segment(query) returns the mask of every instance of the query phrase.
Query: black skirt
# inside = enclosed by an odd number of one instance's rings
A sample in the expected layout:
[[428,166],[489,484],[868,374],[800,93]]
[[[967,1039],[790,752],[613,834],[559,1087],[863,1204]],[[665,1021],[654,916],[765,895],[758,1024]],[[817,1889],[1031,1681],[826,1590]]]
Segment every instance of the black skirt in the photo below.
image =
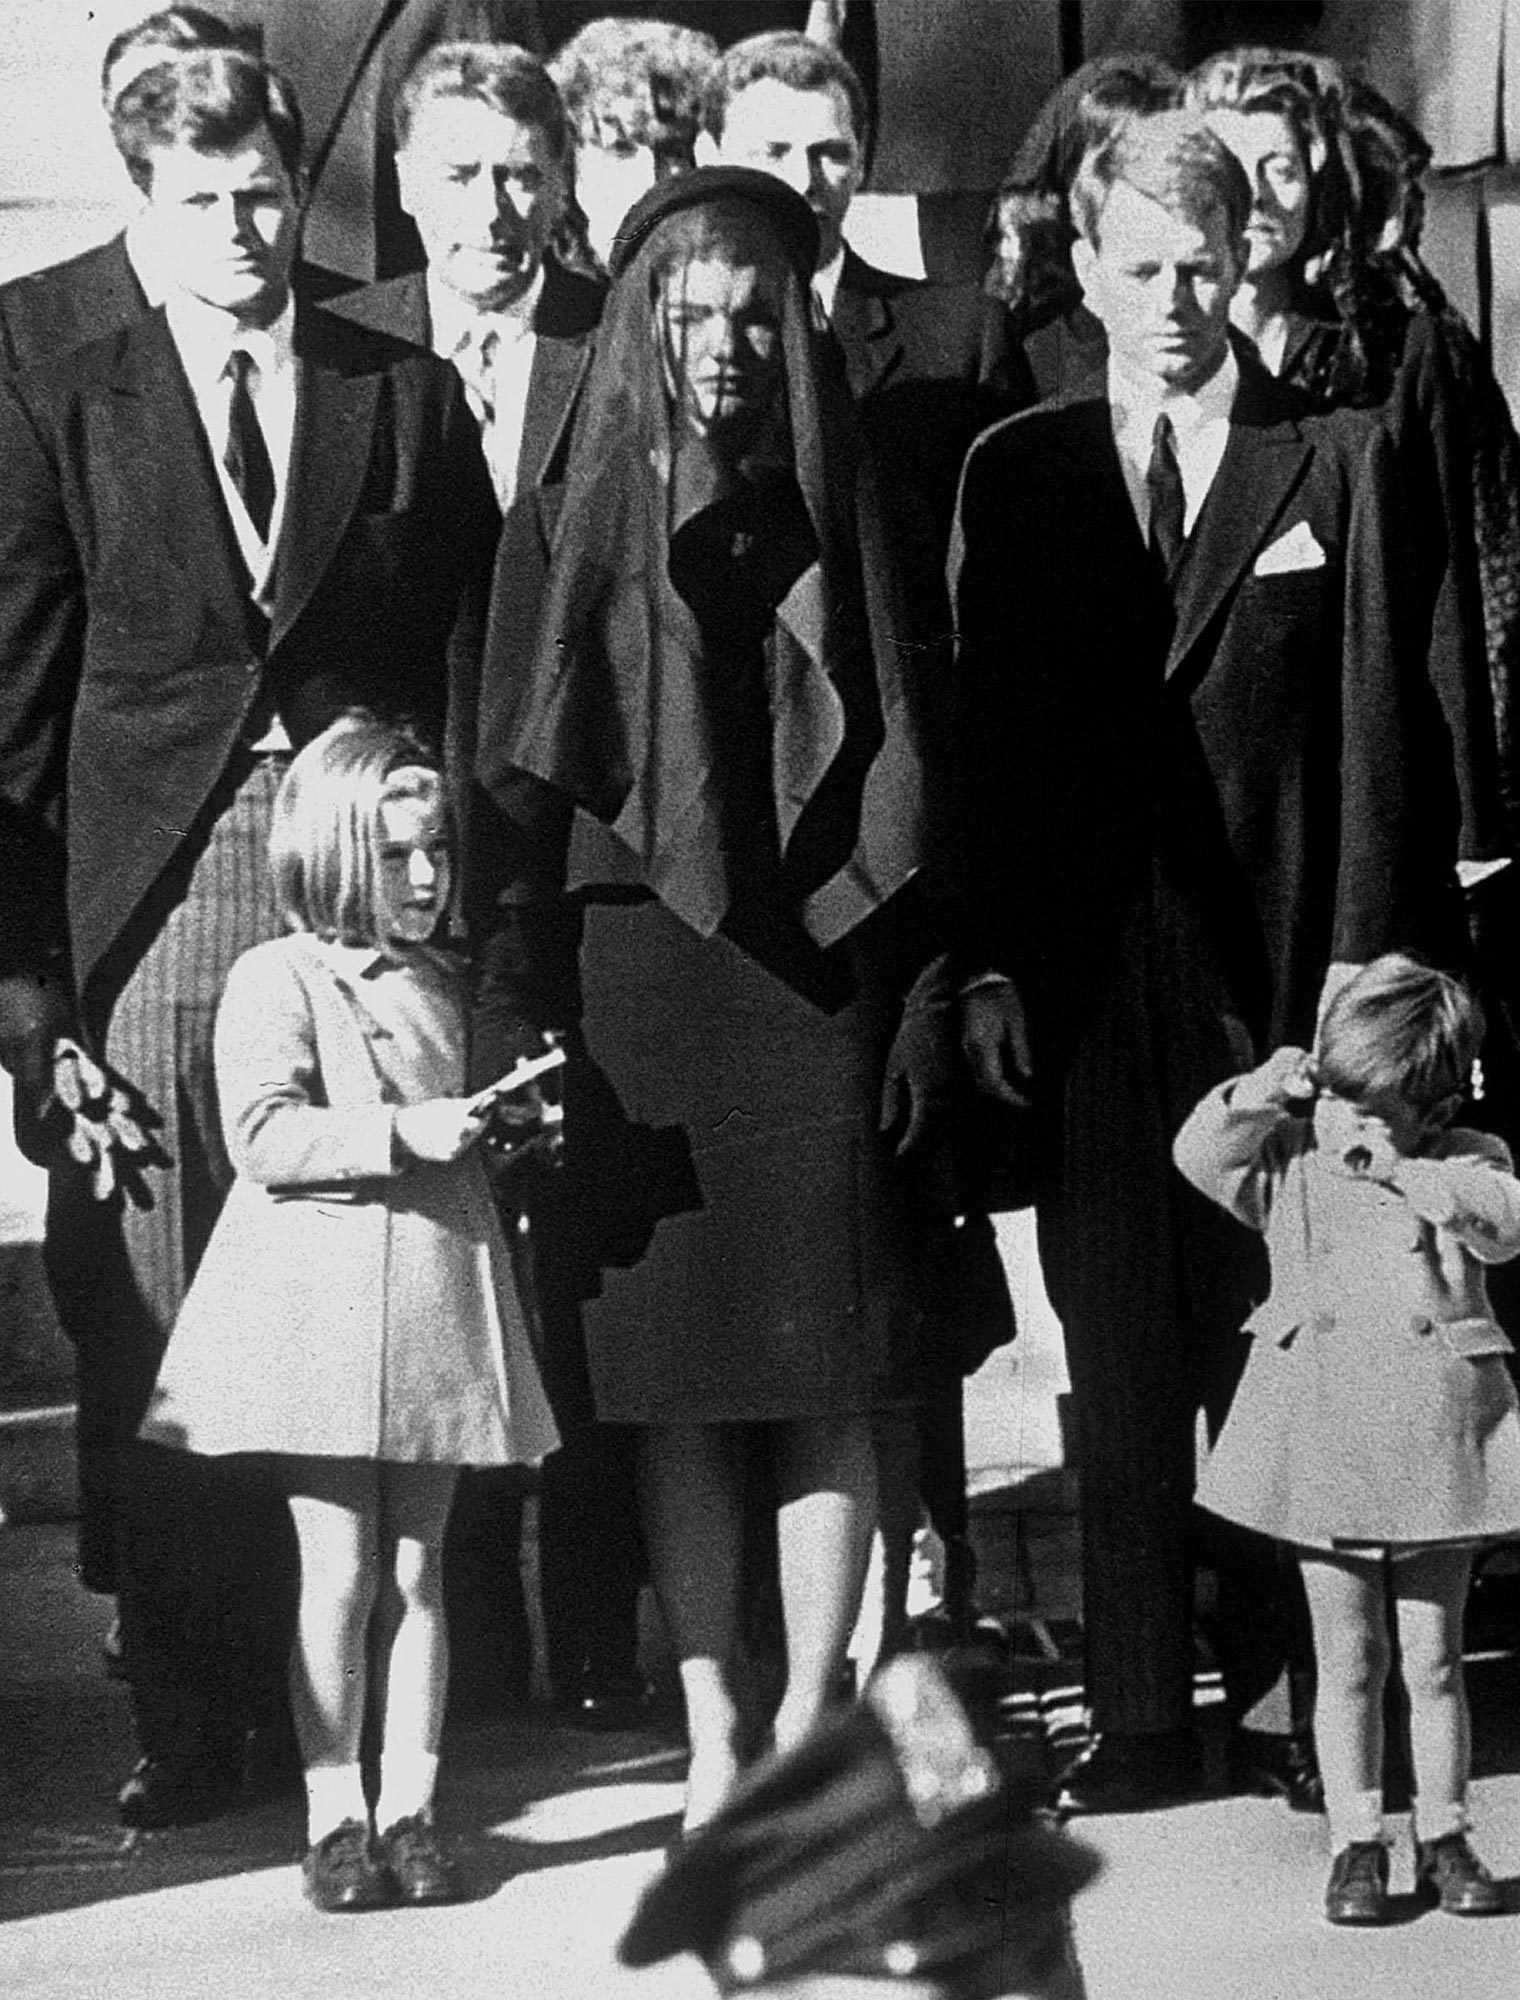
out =
[[[623,1139],[579,1166],[601,1182],[598,1206],[659,1215],[631,1262],[604,1266],[583,1318],[596,1412],[601,1420],[647,1424],[782,1420],[867,1412],[908,1392],[925,1302],[924,1227],[875,1128],[882,1067],[894,1019],[890,1004],[865,995],[829,1012],[723,936],[702,939],[652,898],[587,905],[582,962],[585,1049],[621,1107]],[[629,1130],[644,1134],[645,1149],[626,1143]],[[593,1120],[583,1143],[597,1145]]]

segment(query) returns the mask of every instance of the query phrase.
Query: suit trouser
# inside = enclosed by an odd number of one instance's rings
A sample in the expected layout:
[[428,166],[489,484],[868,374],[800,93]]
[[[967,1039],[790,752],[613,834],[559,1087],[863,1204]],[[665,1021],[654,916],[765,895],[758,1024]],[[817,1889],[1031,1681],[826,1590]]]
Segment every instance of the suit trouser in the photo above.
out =
[[248,1727],[281,1714],[296,1572],[287,1510],[270,1482],[246,1464],[208,1459],[135,1442],[164,1345],[232,1178],[216,1102],[211,1031],[226,974],[238,954],[281,930],[266,867],[270,811],[284,763],[266,758],[244,763],[224,782],[203,835],[186,842],[129,932],[102,1039],[106,1060],[139,1094],[156,1146],[122,1200],[95,1205],[71,1177],[58,1179],[50,1211],[50,1268],[62,1274],[61,1316],[80,1342],[81,1433],[91,1460],[85,1500],[105,1506],[106,1519],[85,1520],[86,1546],[110,1549],[108,1567],[117,1589],[136,1725],[143,1752],[163,1758],[236,1757]]
[[[1244,1029],[1235,1019],[1199,919],[1156,873],[1141,887],[1092,1003],[1084,1036],[1068,1071],[1052,1186],[1037,1211],[1039,1248],[1049,1297],[1063,1325],[1078,1433],[1087,1688],[1095,1728],[1136,1734],[1180,1730],[1190,1723],[1193,1685],[1194,1482],[1198,1412],[1217,1431],[1246,1355],[1239,1328],[1264,1282],[1260,1239],[1193,1191],[1171,1164],[1172,1137],[1199,1096],[1252,1059]],[[1272,1546],[1252,1536],[1225,1550],[1221,1560],[1228,1677],[1247,1672],[1231,1600],[1254,1594],[1253,1571],[1276,1569]],[[1261,1687],[1232,1692],[1237,1714]],[[1260,1668],[1269,1684],[1281,1660]]]

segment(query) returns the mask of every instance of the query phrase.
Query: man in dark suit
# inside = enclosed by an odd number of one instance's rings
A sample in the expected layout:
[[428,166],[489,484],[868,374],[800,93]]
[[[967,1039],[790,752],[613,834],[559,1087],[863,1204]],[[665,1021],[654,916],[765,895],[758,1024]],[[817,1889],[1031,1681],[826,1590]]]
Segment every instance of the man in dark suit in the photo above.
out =
[[[1237,1331],[1260,1280],[1255,1239],[1206,1212],[1170,1167],[1170,1138],[1201,1092],[1282,1040],[1311,1044],[1326,976],[1396,945],[1447,957],[1458,948],[1454,786],[1422,649],[1429,633],[1388,438],[1370,419],[1309,420],[1228,332],[1250,193],[1231,156],[1183,113],[1138,118],[1084,165],[1075,190],[1077,272],[1110,343],[1105,396],[1044,404],[997,427],[970,454],[962,487],[954,562],[974,937],[964,998],[966,1049],[985,1089],[1016,1102],[1032,1094],[1043,1141],[1038,1211],[1041,1263],[1065,1333],[1078,1420],[1088,1685],[1097,1749],[1066,1781],[1069,1806],[1120,1810],[1176,1795],[1194,1782],[1191,1497],[1196,1414],[1221,1421],[1242,1355]],[[1267,1610],[1228,1603],[1242,1576],[1231,1560],[1221,1577],[1220,1647],[1233,1722],[1254,1695],[1247,1625]]]
[[[445,652],[466,572],[486,557],[495,525],[471,417],[454,374],[427,355],[292,304],[289,281],[302,188],[299,114],[284,82],[248,55],[218,50],[148,68],[120,93],[112,117],[117,147],[161,227],[163,308],[0,387],[0,788],[18,847],[0,911],[6,1049],[29,1142],[52,1169],[49,1222],[65,1317],[92,1343],[119,1444],[116,1573],[142,1762],[120,1798],[126,1822],[146,1826],[215,1810],[237,1795],[246,1734],[283,1676],[290,1571],[277,1496],[239,1488],[217,1464],[133,1442],[166,1336],[231,1177],[215,1108],[209,1036],[222,978],[235,955],[280,928],[263,863],[270,805],[289,751],[358,703],[442,736],[447,694]],[[152,1142],[145,1152],[116,1112],[128,1105]]]
[[[502,513],[539,482],[569,413],[601,309],[606,286],[563,260],[585,256],[573,233],[573,135],[554,83],[534,55],[511,45],[457,42],[435,47],[403,83],[395,101],[398,188],[423,244],[427,268],[356,291],[336,309],[345,318],[418,344],[453,362],[467,390]],[[540,1471],[540,1579],[550,1680],[561,1707],[583,1724],[614,1726],[639,1719],[647,1694],[637,1666],[637,1601],[641,1574],[630,1450],[625,1436],[594,1424],[579,1367],[580,1338],[573,1302],[561,1299],[547,1265],[538,1286],[549,1329],[543,1362],[563,1442]],[[521,1486],[516,1474],[476,1473],[463,1481],[451,1523],[448,1556],[449,1613],[461,1700],[491,1703],[525,1674],[529,1642],[517,1571]],[[460,775],[470,770],[489,574],[468,592],[451,643],[450,768]]]

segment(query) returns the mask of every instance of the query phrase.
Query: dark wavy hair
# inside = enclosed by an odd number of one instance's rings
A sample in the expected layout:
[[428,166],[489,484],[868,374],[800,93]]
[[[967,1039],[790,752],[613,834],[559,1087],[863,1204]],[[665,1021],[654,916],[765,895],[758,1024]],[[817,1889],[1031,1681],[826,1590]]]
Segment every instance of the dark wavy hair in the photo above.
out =
[[988,268],[984,288],[1010,308],[1026,331],[1071,308],[1082,296],[1071,263],[1070,249],[1076,233],[1070,210],[1070,187],[1085,154],[1104,143],[1127,118],[1171,108],[1177,103],[1181,79],[1167,63],[1148,55],[1112,54],[1090,60],[1064,79],[1038,111],[1001,182],[987,221]]
[[1339,338],[1319,350],[1312,378],[1299,383],[1318,403],[1374,405],[1388,394],[1411,307],[1445,311],[1444,293],[1418,256],[1417,230],[1409,241],[1404,221],[1431,153],[1419,132],[1376,92],[1328,57],[1264,47],[1244,47],[1212,57],[1189,78],[1188,99],[1201,110],[1276,111],[1286,117],[1298,138],[1312,188],[1309,225],[1295,268],[1295,305],[1309,316],[1334,321]]

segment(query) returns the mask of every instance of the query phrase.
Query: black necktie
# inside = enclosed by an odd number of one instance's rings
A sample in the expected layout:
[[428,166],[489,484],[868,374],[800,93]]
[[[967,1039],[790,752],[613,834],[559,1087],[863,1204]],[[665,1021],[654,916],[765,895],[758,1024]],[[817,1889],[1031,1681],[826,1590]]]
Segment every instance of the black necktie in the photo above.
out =
[[1185,499],[1173,425],[1169,416],[1163,413],[1156,418],[1146,479],[1150,503],[1149,546],[1164,575],[1170,575],[1184,540]]
[[227,445],[223,462],[231,480],[238,490],[260,540],[267,543],[274,502],[274,475],[269,453],[255,410],[248,380],[253,359],[241,348],[232,353],[228,365],[232,380]]

